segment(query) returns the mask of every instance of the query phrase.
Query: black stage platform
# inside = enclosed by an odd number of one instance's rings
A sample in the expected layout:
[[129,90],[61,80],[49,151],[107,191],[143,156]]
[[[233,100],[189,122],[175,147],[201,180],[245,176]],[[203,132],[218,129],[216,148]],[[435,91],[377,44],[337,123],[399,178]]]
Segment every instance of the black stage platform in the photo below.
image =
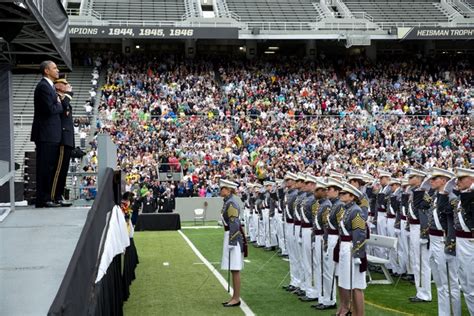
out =
[[180,215],[176,213],[169,213],[165,214],[161,213],[149,213],[143,214],[143,213],[138,216],[138,219],[135,228],[136,231],[152,231],[173,230],[177,230],[181,229]]

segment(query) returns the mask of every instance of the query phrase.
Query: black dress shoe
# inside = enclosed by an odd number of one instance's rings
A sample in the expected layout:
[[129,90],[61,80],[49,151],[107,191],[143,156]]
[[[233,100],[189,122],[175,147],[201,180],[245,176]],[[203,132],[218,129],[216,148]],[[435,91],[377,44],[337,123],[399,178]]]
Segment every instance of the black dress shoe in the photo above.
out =
[[61,207],[61,205],[57,203],[50,201],[44,203],[44,207],[50,208]]
[[305,291],[301,290],[299,290],[294,294],[297,294],[297,296],[302,297],[306,295]]
[[319,310],[336,309],[337,307],[337,305],[336,304],[330,305],[318,304],[318,305],[314,307]]
[[416,297],[410,297],[409,300],[410,302],[419,303],[425,303],[432,302],[428,300],[424,300],[415,296]]
[[45,207],[44,203],[36,203],[35,206],[35,208],[44,208]]
[[289,285],[286,290],[289,292],[292,292],[297,289],[297,288],[291,285]]
[[310,298],[306,296],[302,296],[304,297],[300,297],[299,299],[304,302],[311,302],[318,301],[318,298]]
[[232,304],[228,304],[230,303],[223,304],[223,307],[237,307],[241,305],[241,304],[240,300],[239,302]]

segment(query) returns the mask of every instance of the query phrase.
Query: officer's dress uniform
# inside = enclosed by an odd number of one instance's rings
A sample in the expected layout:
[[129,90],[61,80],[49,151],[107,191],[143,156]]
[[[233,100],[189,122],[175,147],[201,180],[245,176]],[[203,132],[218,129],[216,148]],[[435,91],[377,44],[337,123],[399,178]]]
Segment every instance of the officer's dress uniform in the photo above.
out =
[[305,291],[304,286],[304,269],[302,257],[302,246],[301,223],[302,220],[301,215],[301,209],[307,196],[307,192],[299,191],[294,204],[294,230],[293,232],[295,240],[294,247],[294,255],[295,261],[294,259],[295,272],[299,281],[300,279],[300,290]]
[[455,235],[453,219],[453,208],[449,201],[453,201],[454,204],[457,199],[454,194],[443,194],[437,193],[434,199],[429,213],[430,259],[430,265],[434,281],[436,285],[438,298],[438,316],[461,315],[461,305],[458,275],[457,270],[456,250]]
[[[243,269],[244,263],[244,256],[243,237],[241,232],[240,215],[240,208],[234,195],[225,198],[221,215],[224,226],[225,234],[224,232],[223,251],[221,265],[221,269],[225,270],[229,270],[229,256],[230,258],[230,270],[235,271],[239,271]],[[233,246],[235,247],[228,247]]]
[[265,197],[263,192],[260,192],[256,203],[256,208],[258,216],[257,235],[257,246],[262,247],[266,246],[265,245],[265,233],[264,220],[264,216],[265,200],[264,202]]
[[409,241],[409,227],[407,219],[407,214],[409,206],[409,194],[407,191],[403,191],[400,198],[399,225],[398,243],[398,259],[399,273],[401,274],[405,273],[412,274],[411,267],[409,263],[410,254]]
[[[370,233],[375,234],[377,234],[376,216],[377,210],[376,212],[377,200],[377,195],[378,194],[374,193],[373,187],[367,185],[365,189],[365,192],[368,198],[369,202],[368,216],[368,220],[367,222]],[[370,246],[366,246],[366,251],[367,253],[375,256],[376,254],[375,247],[373,247],[369,245]]]
[[294,233],[295,229],[294,220],[294,205],[299,191],[296,189],[289,189],[285,196],[286,204],[285,202],[286,220],[286,234],[288,251],[290,266],[290,285],[296,288],[299,288],[301,280],[297,271],[296,272],[297,267],[296,250],[295,251],[296,243],[296,239]]
[[[399,218],[400,203],[401,195],[401,191],[399,187],[396,191],[391,194],[388,200],[387,215],[387,236],[390,237],[397,238],[399,231],[399,226],[400,224],[399,219],[397,222],[397,215]],[[388,267],[395,273],[400,274],[400,272],[398,253],[397,249],[391,249],[388,254],[389,256],[389,262]]]
[[[314,214],[313,227],[315,237],[314,240],[313,262],[314,276],[314,282],[316,286],[316,292],[319,302],[323,303],[323,296],[329,297],[331,293],[325,293],[328,287],[324,283],[325,266],[324,263],[327,245],[327,235],[325,234],[328,218],[332,205],[329,199],[324,198],[319,200],[318,201],[318,208],[313,210]],[[331,269],[330,273],[332,273]]]
[[301,204],[300,212],[301,216],[301,251],[303,283],[301,288],[305,291],[307,299],[314,299],[318,298],[314,280],[314,271],[312,266],[313,262],[312,255],[314,253],[313,244],[312,228],[313,226],[313,218],[312,209],[313,205],[318,203],[314,196],[311,192],[307,192],[306,196]]
[[[366,229],[366,220],[362,216],[362,210],[355,202],[351,202],[344,206],[345,210],[342,218],[339,224],[339,230],[341,242],[340,246],[338,270],[338,285],[342,288],[347,290],[356,289],[366,289],[366,256],[365,251]],[[361,264],[356,264],[356,258],[361,259]]]
[[250,242],[254,243],[257,239],[258,216],[256,212],[256,193],[252,191],[251,191],[248,202],[250,211],[248,227],[249,233]]
[[286,235],[286,230],[285,232],[286,227],[285,206],[285,195],[284,188],[279,188],[277,192],[278,197],[276,218],[277,228],[278,246],[281,251],[281,254],[285,256],[288,255]]
[[61,139],[59,149],[59,154],[53,179],[51,194],[51,201],[62,201],[65,188],[67,175],[70,163],[71,153],[75,145],[74,130],[74,126],[72,114],[72,108],[70,103],[73,96],[73,92],[66,92],[62,97],[61,101],[63,108],[63,112],[60,116],[61,120]]
[[249,236],[250,209],[249,205],[250,191],[248,187],[242,194],[241,199],[244,204],[243,216],[243,220],[244,230],[246,236]]
[[266,204],[268,211],[268,216],[265,220],[266,225],[265,228],[265,245],[267,248],[276,247],[278,244],[276,230],[277,230],[277,226],[275,222],[275,215],[277,203],[276,202],[277,197],[275,192],[268,192],[266,199]]
[[459,193],[459,199],[454,207],[454,223],[456,238],[456,254],[458,262],[458,274],[461,287],[468,308],[471,315],[474,315],[474,221],[473,217],[474,213],[474,190],[472,188]]
[[429,256],[428,243],[429,239],[428,232],[429,228],[425,210],[430,208],[431,202],[431,198],[427,192],[418,188],[413,188],[409,198],[409,210],[410,236],[410,256],[412,271],[414,275],[417,294],[415,298],[426,301],[431,301],[431,270],[429,262]]
[[331,208],[328,215],[325,231],[326,247],[323,252],[323,260],[324,264],[323,273],[323,284],[322,297],[320,303],[326,306],[331,306],[336,304],[336,290],[337,284],[335,278],[335,274],[336,264],[334,260],[334,248],[335,248],[339,238],[338,224],[342,218],[342,215],[344,211],[344,203],[337,198],[329,200],[331,201]]
[[[376,215],[376,223],[377,234],[384,236],[388,236],[387,233],[387,219],[386,208],[391,191],[390,187],[387,185],[377,194]],[[379,247],[375,247],[374,251],[377,257],[381,258],[388,259],[388,252],[386,248]]]

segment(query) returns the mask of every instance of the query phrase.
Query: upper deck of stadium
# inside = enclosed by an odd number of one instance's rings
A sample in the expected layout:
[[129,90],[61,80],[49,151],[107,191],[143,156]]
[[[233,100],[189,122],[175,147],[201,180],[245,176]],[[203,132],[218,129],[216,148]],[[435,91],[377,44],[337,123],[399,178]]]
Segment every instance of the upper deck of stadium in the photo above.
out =
[[314,0],[161,0],[157,1],[143,0],[83,0],[81,1],[70,1],[67,5],[72,25],[101,25],[181,26],[238,26],[241,34],[247,32],[253,35],[269,34],[273,32],[294,34],[296,32],[332,32],[341,30],[384,35],[399,27],[437,27],[474,26],[474,0],[322,0],[318,1]]

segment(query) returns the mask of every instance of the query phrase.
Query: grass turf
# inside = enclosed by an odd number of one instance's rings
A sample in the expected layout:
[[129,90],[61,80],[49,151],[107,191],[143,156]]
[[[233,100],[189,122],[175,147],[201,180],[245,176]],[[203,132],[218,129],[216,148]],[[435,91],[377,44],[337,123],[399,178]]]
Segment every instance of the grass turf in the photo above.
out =
[[[281,289],[280,283],[284,285],[288,284],[290,278],[285,276],[288,272],[289,267],[288,263],[277,256],[273,256],[276,252],[269,252],[249,245],[249,259],[251,263],[246,263],[242,275],[242,297],[253,311],[259,315],[286,315],[307,314],[316,310],[310,309],[310,303],[301,303],[296,296],[288,293]],[[436,291],[433,284],[433,301],[429,303],[408,303],[408,297],[416,294],[414,285],[401,279],[396,285],[369,285],[365,291],[366,307],[366,315],[437,315],[437,300]],[[193,230],[187,229],[183,231],[207,259],[211,262],[217,262],[221,260],[222,242],[223,231],[212,229]],[[462,315],[469,314],[463,301]],[[316,312],[320,315],[329,315],[334,314],[334,310],[326,313]],[[221,274],[226,277],[224,270]],[[375,273],[372,277],[377,278]]]
[[[207,268],[202,264],[194,264],[200,262],[178,232],[136,232],[135,239],[140,259],[137,271],[137,278],[132,284],[130,297],[124,308],[126,315],[243,315],[240,309],[223,309],[219,303],[229,298],[227,292]],[[306,315],[310,313],[321,315],[332,315],[335,311],[320,312],[310,308],[310,303],[302,303],[295,296],[281,289],[281,285],[288,284],[288,263],[270,252],[250,246],[248,260],[242,273],[242,297],[256,315]],[[415,287],[408,282],[400,280],[397,285],[369,285],[365,292],[366,302],[366,315],[437,315],[436,292],[433,288],[433,302],[420,304],[409,303],[407,297],[415,294]],[[184,229],[182,230],[210,263],[221,262],[223,232],[219,229]],[[463,315],[468,313],[463,301]],[[226,271],[218,271],[226,278]],[[164,266],[162,262],[169,262],[169,266]],[[213,264],[219,270],[220,264]]]
[[[130,297],[124,306],[124,312],[126,316],[140,315],[222,315],[223,308],[221,302],[227,301],[229,296],[227,292],[205,265],[202,264],[178,232],[137,232],[134,237],[140,261],[136,271],[137,278],[132,284]],[[242,311],[238,308],[226,309],[226,315],[243,315]],[[162,265],[167,261],[170,265]]]

